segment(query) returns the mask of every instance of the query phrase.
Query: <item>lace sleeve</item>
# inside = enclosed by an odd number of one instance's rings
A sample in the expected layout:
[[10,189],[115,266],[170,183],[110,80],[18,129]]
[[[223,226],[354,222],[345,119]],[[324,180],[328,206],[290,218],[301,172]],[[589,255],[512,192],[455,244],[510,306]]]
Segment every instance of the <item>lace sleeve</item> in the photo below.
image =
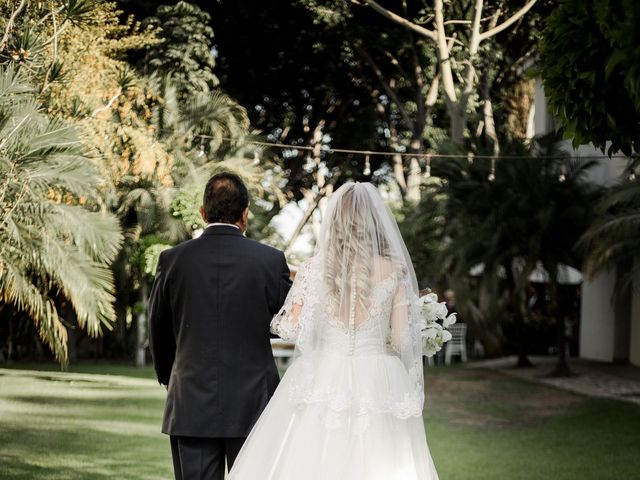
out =
[[390,323],[390,329],[388,342],[392,349],[399,355],[402,353],[403,348],[407,347],[407,341],[411,341],[411,330],[410,326],[412,313],[408,292],[408,286],[404,282],[400,282],[397,287],[393,300]]
[[300,313],[305,302],[306,288],[306,281],[308,266],[306,262],[301,265],[297,273],[292,286],[281,309],[273,318],[270,325],[271,332],[286,341],[296,343],[300,329]]
[[412,291],[408,283],[400,281],[394,299],[390,323],[389,344],[393,352],[398,355],[405,367],[415,387],[411,400],[407,405],[407,409],[414,414],[421,412],[424,399],[424,387],[422,357],[422,331],[423,323],[418,304],[418,298]]

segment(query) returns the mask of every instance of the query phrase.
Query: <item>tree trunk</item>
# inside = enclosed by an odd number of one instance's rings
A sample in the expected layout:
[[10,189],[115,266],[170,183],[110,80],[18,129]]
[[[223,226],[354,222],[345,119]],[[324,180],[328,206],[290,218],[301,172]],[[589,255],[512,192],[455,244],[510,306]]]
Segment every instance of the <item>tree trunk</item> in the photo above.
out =
[[[392,159],[393,163],[394,177],[403,197],[406,196],[408,187],[404,169],[403,159],[401,155],[393,155]],[[393,150],[398,151],[400,147],[396,129],[390,122],[390,145]]]
[[76,325],[73,325],[67,328],[67,358],[69,363],[77,361],[77,334]]
[[131,247],[127,242],[123,247],[114,261],[111,268],[113,272],[116,292],[116,299],[114,306],[116,314],[116,320],[111,338],[115,340],[117,346],[116,350],[123,351],[126,349],[125,344],[128,310],[130,303],[130,294],[131,288],[130,281],[130,267],[128,263]]
[[486,137],[492,142],[492,151],[495,159],[500,153],[500,145],[496,129],[492,103],[490,95],[490,89],[486,77],[483,81],[482,89],[483,97],[483,116],[484,120]]
[[516,328],[517,368],[531,367],[532,364],[528,357],[528,345],[527,326],[525,321],[522,295],[519,290],[513,272],[512,267],[513,261],[508,261],[504,266],[506,274],[506,280],[509,287],[511,300],[511,305],[513,312]]
[[136,319],[137,329],[136,352],[136,367],[144,367],[146,364],[147,330],[147,315],[148,297],[147,284],[144,278],[141,282],[140,295],[140,300],[141,307]]
[[307,198],[309,203],[301,219],[298,223],[284,250],[286,256],[289,254],[295,242],[301,233],[304,227],[308,222],[316,208],[317,208],[321,198],[324,193],[322,190],[314,195],[305,195]]
[[76,314],[70,301],[66,299],[63,299],[61,308],[63,315],[63,317],[67,324],[67,356],[68,362],[75,362],[77,359],[78,327]]
[[464,138],[464,133],[466,126],[466,111],[464,111],[460,102],[451,102],[448,107],[448,111],[450,118],[450,134],[452,142],[457,145],[462,145]]
[[548,377],[567,377],[576,375],[569,367],[566,352],[566,345],[567,347],[564,317],[564,312],[558,307],[557,278],[557,264],[554,268],[547,268],[549,275],[549,293],[550,301],[549,310],[551,315],[555,320],[557,332],[557,363],[553,370],[549,373]]
[[466,112],[468,101],[475,87],[476,73],[474,64],[477,60],[478,50],[481,42],[490,38],[507,29],[523,17],[533,6],[537,0],[530,0],[507,19],[498,25],[497,21],[501,14],[501,8],[494,12],[488,29],[481,32],[482,13],[484,5],[484,0],[474,0],[474,12],[471,24],[471,34],[468,42],[465,61],[466,65],[462,80],[458,82],[460,86],[460,96],[456,91],[456,82],[451,63],[451,46],[449,46],[445,27],[444,0],[434,0],[433,4],[435,29],[431,30],[406,19],[407,12],[405,7],[405,18],[383,7],[374,0],[364,0],[365,3],[384,16],[409,30],[435,42],[437,53],[443,93],[451,123],[450,127],[451,139],[455,144],[461,144],[463,140],[466,121]]
[[413,157],[410,161],[410,167],[408,179],[407,184],[407,193],[406,198],[410,203],[416,204],[420,201],[421,195],[420,189],[421,181],[421,169],[417,158]]
[[14,320],[13,315],[9,315],[9,329],[7,343],[7,355],[6,362],[10,364],[13,359],[13,352],[14,348],[13,343],[13,334]]

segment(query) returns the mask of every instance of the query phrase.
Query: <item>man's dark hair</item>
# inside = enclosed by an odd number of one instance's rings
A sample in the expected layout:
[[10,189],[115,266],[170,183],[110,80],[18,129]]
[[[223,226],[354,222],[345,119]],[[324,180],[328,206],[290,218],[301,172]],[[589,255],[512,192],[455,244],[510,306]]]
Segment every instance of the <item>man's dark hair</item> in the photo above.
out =
[[241,219],[242,213],[249,205],[249,195],[246,187],[239,176],[228,172],[224,172],[215,175],[210,178],[205,188],[203,202],[204,212],[207,223],[234,223]]

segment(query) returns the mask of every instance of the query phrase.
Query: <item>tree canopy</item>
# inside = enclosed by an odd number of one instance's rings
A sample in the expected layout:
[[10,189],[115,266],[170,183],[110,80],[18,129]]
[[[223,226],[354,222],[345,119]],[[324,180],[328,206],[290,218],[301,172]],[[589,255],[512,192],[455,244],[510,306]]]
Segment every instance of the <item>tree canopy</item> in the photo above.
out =
[[209,26],[210,15],[197,6],[180,0],[176,5],[159,5],[154,15],[143,20],[143,26],[154,29],[158,37],[161,41],[149,46],[145,56],[141,63],[142,68],[148,72],[157,72],[163,74],[171,74],[178,88],[178,95],[181,101],[196,93],[207,92],[218,86],[218,79],[213,71],[215,67],[215,58],[212,48],[214,33],[213,29]]
[[574,146],[591,143],[610,154],[620,151],[627,155],[640,152],[640,37],[637,32],[640,21],[640,3],[634,0],[563,0],[549,17],[540,42],[539,67],[551,112],[565,137],[573,140]]

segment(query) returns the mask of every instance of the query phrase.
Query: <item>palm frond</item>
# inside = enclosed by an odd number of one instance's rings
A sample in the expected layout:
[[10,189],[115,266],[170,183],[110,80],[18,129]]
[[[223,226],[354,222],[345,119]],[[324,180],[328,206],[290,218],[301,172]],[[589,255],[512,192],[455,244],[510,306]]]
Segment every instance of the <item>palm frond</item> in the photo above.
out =
[[103,326],[109,326],[115,317],[113,306],[113,280],[109,265],[117,253],[121,240],[119,224],[114,216],[92,211],[98,177],[94,167],[85,156],[75,130],[62,122],[48,118],[25,86],[21,87],[19,75],[9,69],[0,69],[0,164],[0,297],[2,301],[29,315],[37,328],[40,336],[61,363],[66,362],[67,332],[55,305],[60,293],[69,300],[77,316],[79,325],[92,335],[98,334]]
[[67,356],[67,331],[58,315],[52,299],[43,294],[33,283],[30,279],[25,276],[20,268],[16,268],[13,264],[7,263],[5,259],[0,259],[0,297],[5,303],[13,305],[30,315],[34,322],[41,338],[54,354],[57,360],[66,364]]
[[[587,254],[586,270],[589,276],[593,277],[598,273],[622,265],[634,265],[635,257],[640,249],[640,185],[636,182],[627,182],[611,188],[597,206],[596,211],[600,217],[583,236],[578,243],[578,247]],[[634,284],[635,269],[628,272],[622,271],[618,286],[627,287]]]
[[46,224],[56,238],[68,238],[83,252],[96,262],[109,264],[115,258],[122,244],[122,237],[116,217],[102,212],[93,212],[76,206],[50,202],[48,211],[45,217]]

